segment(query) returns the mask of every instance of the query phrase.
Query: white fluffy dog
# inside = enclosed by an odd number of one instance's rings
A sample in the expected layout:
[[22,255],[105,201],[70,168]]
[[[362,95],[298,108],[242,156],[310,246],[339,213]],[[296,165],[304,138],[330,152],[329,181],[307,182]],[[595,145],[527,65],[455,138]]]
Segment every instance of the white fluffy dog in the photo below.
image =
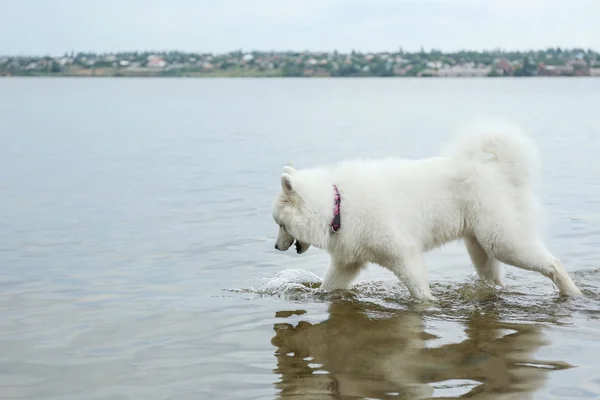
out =
[[538,204],[534,191],[538,167],[536,146],[530,139],[518,132],[507,131],[464,137],[445,155],[419,160],[387,159],[347,162],[331,167],[322,167],[297,171],[288,165],[281,176],[281,190],[274,203],[273,218],[280,227],[275,248],[285,252],[295,241],[298,254],[305,252],[311,245],[329,251],[331,262],[321,287],[325,290],[346,289],[367,263],[376,263],[392,271],[407,287],[413,297],[419,300],[433,300],[422,253],[462,238],[479,277],[492,284],[504,286],[502,262],[525,270],[536,271],[552,280],[561,293],[574,296],[582,295],[559,260],[552,255],[545,246],[538,231]]

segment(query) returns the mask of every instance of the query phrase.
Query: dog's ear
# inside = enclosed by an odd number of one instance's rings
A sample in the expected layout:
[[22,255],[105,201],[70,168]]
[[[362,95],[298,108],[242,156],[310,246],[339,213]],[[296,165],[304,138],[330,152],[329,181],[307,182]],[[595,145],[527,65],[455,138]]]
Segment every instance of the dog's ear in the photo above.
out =
[[289,166],[285,166],[284,169],[284,173],[286,173],[290,175],[293,175],[296,171],[293,167]]
[[292,177],[291,175],[287,173],[283,173],[281,176],[281,184],[282,188],[287,195],[291,197],[294,192],[292,182]]

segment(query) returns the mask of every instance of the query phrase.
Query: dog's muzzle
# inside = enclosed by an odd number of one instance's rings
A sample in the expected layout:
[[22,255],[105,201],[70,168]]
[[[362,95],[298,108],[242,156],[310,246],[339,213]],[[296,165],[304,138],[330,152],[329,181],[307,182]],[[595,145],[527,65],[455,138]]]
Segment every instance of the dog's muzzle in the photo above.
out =
[[275,249],[279,251],[286,251],[291,247],[294,242],[293,241],[288,245],[289,244],[285,244],[282,248],[277,242],[274,246]]
[[[295,247],[297,254],[301,254],[307,251],[310,246],[310,245],[304,243],[297,240],[293,240],[295,241],[292,243]],[[285,249],[280,247],[277,243],[274,246],[275,249],[281,251],[287,251],[291,246],[291,245],[286,247]]]

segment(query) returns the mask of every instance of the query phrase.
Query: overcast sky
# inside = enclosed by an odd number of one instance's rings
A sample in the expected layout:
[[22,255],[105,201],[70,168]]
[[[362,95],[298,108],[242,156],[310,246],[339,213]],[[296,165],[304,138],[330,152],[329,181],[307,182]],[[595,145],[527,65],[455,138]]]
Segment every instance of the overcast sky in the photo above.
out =
[[442,50],[503,48],[508,49],[524,49],[554,47],[579,47],[600,49],[600,0],[210,0],[0,0],[0,54],[58,55],[70,50],[81,51],[110,52],[133,50],[171,50],[221,52],[239,49],[247,50],[330,50],[347,51],[354,49],[362,51],[395,50],[402,46],[405,50],[429,49],[434,48]]

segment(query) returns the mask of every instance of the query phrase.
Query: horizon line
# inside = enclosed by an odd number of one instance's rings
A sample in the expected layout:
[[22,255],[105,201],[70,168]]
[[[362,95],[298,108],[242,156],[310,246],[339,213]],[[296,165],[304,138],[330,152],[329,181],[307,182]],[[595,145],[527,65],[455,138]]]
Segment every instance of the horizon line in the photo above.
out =
[[24,53],[18,54],[0,54],[0,57],[61,57],[67,54],[83,54],[110,55],[132,53],[177,53],[207,55],[223,55],[241,52],[245,54],[256,53],[321,53],[330,54],[334,53],[343,54],[349,54],[353,53],[364,54],[383,54],[390,53],[394,54],[401,53],[409,54],[424,53],[429,54],[433,52],[437,52],[443,54],[454,54],[464,52],[487,53],[528,53],[553,50],[570,51],[581,51],[585,52],[598,53],[596,49],[576,46],[570,47],[546,47],[523,49],[509,49],[501,47],[490,49],[477,49],[465,48],[458,50],[441,50],[433,47],[426,49],[424,46],[417,50],[409,50],[400,46],[394,50],[387,50],[367,51],[354,49],[341,51],[336,49],[330,50],[313,50],[305,49],[301,50],[293,49],[280,50],[270,49],[271,50],[250,49],[246,50],[242,48],[225,51],[199,51],[172,49],[168,50],[149,49],[139,50],[125,50],[111,51],[75,50],[65,51],[58,55],[52,55],[49,53],[28,54]]

